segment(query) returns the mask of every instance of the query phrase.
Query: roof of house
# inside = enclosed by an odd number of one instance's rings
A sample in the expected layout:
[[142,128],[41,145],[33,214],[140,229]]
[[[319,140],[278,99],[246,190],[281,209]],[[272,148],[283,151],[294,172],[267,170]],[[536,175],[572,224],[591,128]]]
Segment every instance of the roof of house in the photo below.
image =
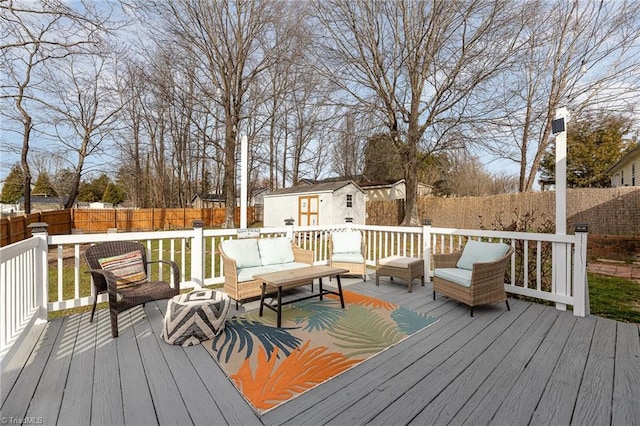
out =
[[[62,197],[58,197],[42,195],[33,195],[29,198],[32,204],[38,203],[39,204],[65,204],[66,199]],[[23,195],[18,202],[22,204],[26,200]]]
[[625,155],[617,162],[607,170],[608,174],[612,173],[615,171],[629,159],[634,156],[640,154],[640,142],[639,144]]
[[346,180],[344,181],[330,182],[314,184],[305,184],[277,190],[265,194],[265,197],[276,195],[283,195],[316,192],[333,192],[346,186],[352,183],[359,191],[363,192],[361,188],[356,183],[351,180]]
[[224,195],[222,194],[218,194],[212,193],[214,194],[196,194],[192,197],[191,202],[193,202],[198,196],[201,200],[206,201],[214,202],[221,201],[225,201]]
[[358,185],[364,189],[369,189],[386,188],[403,183],[405,183],[405,179],[388,179],[383,181],[371,182],[362,182]]

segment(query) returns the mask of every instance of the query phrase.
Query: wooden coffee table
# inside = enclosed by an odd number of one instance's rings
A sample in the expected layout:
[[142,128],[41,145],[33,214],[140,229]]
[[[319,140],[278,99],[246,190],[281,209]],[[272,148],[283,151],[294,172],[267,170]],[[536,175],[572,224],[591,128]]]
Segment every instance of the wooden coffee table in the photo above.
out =
[[[319,297],[322,302],[324,294],[334,294],[339,296],[342,309],[345,307],[340,278],[340,274],[348,273],[347,269],[339,268],[323,265],[317,265],[289,270],[255,275],[254,279],[262,281],[262,291],[261,295],[259,315],[262,316],[263,312],[263,307],[267,307],[277,313],[277,327],[281,327],[281,314],[282,306],[290,303],[315,297]],[[311,284],[315,278],[319,280],[319,293],[289,301],[282,302],[282,291],[287,289],[301,286]],[[277,305],[269,304],[264,302],[267,286],[277,288]],[[337,282],[338,292],[324,289],[322,283],[322,278],[335,276]]]

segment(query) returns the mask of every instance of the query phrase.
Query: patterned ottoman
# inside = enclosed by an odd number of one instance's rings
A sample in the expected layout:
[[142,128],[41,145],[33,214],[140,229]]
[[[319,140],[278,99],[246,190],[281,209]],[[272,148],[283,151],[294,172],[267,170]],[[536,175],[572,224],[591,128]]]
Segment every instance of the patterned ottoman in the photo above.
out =
[[221,332],[224,328],[230,302],[228,295],[220,291],[208,290],[200,290],[175,296],[168,301],[167,309],[164,320],[164,325],[161,337],[169,344],[181,345],[185,347],[199,344],[203,341],[211,339]]

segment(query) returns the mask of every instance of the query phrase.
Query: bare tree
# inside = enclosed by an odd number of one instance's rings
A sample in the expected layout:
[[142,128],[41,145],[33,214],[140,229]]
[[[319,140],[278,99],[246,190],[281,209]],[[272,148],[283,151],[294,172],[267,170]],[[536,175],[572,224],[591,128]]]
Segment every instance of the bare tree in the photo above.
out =
[[[233,226],[236,201],[236,155],[238,136],[248,89],[267,68],[278,60],[282,44],[274,43],[269,37],[274,24],[278,19],[281,8],[279,3],[272,1],[203,2],[198,0],[179,0],[174,2],[158,3],[156,9],[164,19],[163,31],[167,30],[171,33],[173,42],[198,61],[196,66],[202,71],[202,76],[207,79],[210,101],[219,104],[224,114],[224,185],[226,209],[225,219],[227,226]],[[158,34],[158,40],[162,39],[162,35]],[[220,96],[216,96],[219,88]]]
[[575,117],[586,109],[596,107],[631,113],[637,110],[640,87],[640,53],[636,47],[640,38],[640,3],[636,1],[597,2],[589,1],[547,2],[540,0],[521,2],[524,30],[521,37],[524,42],[518,59],[496,84],[494,93],[497,104],[490,109],[503,116],[496,119],[497,127],[495,133],[485,135],[492,143],[489,147],[490,152],[513,162],[519,166],[519,191],[531,191],[540,163],[551,142],[551,123],[559,107],[567,106]]
[[350,178],[356,177],[362,170],[362,161],[363,157],[361,154],[363,150],[361,145],[359,136],[357,133],[355,119],[353,113],[347,113],[345,116],[339,132],[339,140],[333,146],[332,154],[333,166],[333,170],[340,176]]
[[398,1],[333,0],[316,2],[318,20],[327,32],[323,45],[324,70],[343,91],[356,101],[355,107],[377,117],[381,128],[371,130],[379,133],[386,127],[398,148],[402,161],[407,188],[404,225],[419,223],[417,204],[417,184],[419,148],[428,153],[437,151],[454,142],[463,143],[465,139],[450,137],[455,132],[462,133],[471,115],[483,113],[472,94],[477,88],[493,77],[502,69],[518,41],[517,31],[511,18],[511,2],[500,0],[475,0],[448,2],[414,1],[410,2]]
[[[71,208],[76,201],[87,158],[93,154],[97,153],[105,139],[113,136],[117,115],[123,106],[118,100],[115,88],[111,83],[113,72],[113,62],[109,56],[81,56],[77,55],[67,59],[66,63],[61,63],[48,67],[45,73],[47,81],[45,89],[51,97],[44,104],[50,113],[56,136],[59,142],[60,156],[70,162],[74,173],[65,208]],[[69,154],[75,153],[75,158]]]
[[85,48],[95,42],[98,32],[102,28],[103,20],[90,12],[91,8],[85,9],[86,14],[77,13],[62,1],[51,1],[39,3],[9,0],[0,2],[0,32],[3,36],[0,43],[1,63],[6,80],[3,77],[1,99],[13,101],[14,108],[7,106],[0,109],[5,116],[21,123],[20,133],[22,137],[20,152],[21,164],[23,170],[25,194],[25,212],[29,213],[31,209],[30,199],[32,178],[29,163],[29,155],[31,136],[34,126],[33,108],[43,99],[36,89],[41,81],[37,73],[44,64],[63,60],[75,54],[83,52]]

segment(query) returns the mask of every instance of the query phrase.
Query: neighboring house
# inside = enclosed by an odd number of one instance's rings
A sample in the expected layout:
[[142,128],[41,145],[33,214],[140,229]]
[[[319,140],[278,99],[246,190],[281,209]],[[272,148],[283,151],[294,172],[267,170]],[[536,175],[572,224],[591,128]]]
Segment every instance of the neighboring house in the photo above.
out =
[[389,180],[382,182],[376,182],[360,183],[359,185],[365,192],[367,197],[367,201],[375,201],[404,199],[406,194],[406,187],[404,178],[397,180]]
[[[382,182],[359,182],[358,185],[365,191],[368,201],[391,200],[402,199],[406,199],[406,186],[405,179],[395,179]],[[417,194],[418,197],[424,196],[428,196],[432,194],[432,187],[422,183],[418,183]]]
[[366,196],[364,191],[354,182],[350,180],[315,184],[305,184],[273,191],[264,195],[264,227],[278,227],[283,226],[286,219],[293,219],[297,226],[336,224],[345,223],[347,218],[352,218],[353,223],[364,224],[366,213]]
[[223,208],[226,204],[224,195],[220,194],[197,194],[192,197],[191,204],[193,208]]
[[640,144],[639,144],[623,157],[608,170],[607,173],[611,178],[611,187],[632,186],[640,186]]
[[93,209],[113,209],[114,207],[112,203],[104,202],[90,202],[88,208]]
[[[56,210],[63,210],[66,200],[62,197],[56,197],[44,195],[31,195],[31,212],[45,211]],[[24,210],[24,202],[25,200],[23,195],[18,202],[19,208],[20,210]]]
[[263,188],[258,188],[251,191],[250,199],[248,205],[254,207],[254,220],[258,222],[263,222],[264,218],[264,197],[268,192],[268,186]]
[[250,195],[250,199],[249,200],[248,205],[252,206],[259,205],[263,205],[264,203],[264,197],[268,192],[268,187],[263,187],[265,188],[257,188],[252,190]]
[[0,213],[5,214],[12,214],[17,212],[20,211],[20,207],[19,203],[10,204],[0,203]]

